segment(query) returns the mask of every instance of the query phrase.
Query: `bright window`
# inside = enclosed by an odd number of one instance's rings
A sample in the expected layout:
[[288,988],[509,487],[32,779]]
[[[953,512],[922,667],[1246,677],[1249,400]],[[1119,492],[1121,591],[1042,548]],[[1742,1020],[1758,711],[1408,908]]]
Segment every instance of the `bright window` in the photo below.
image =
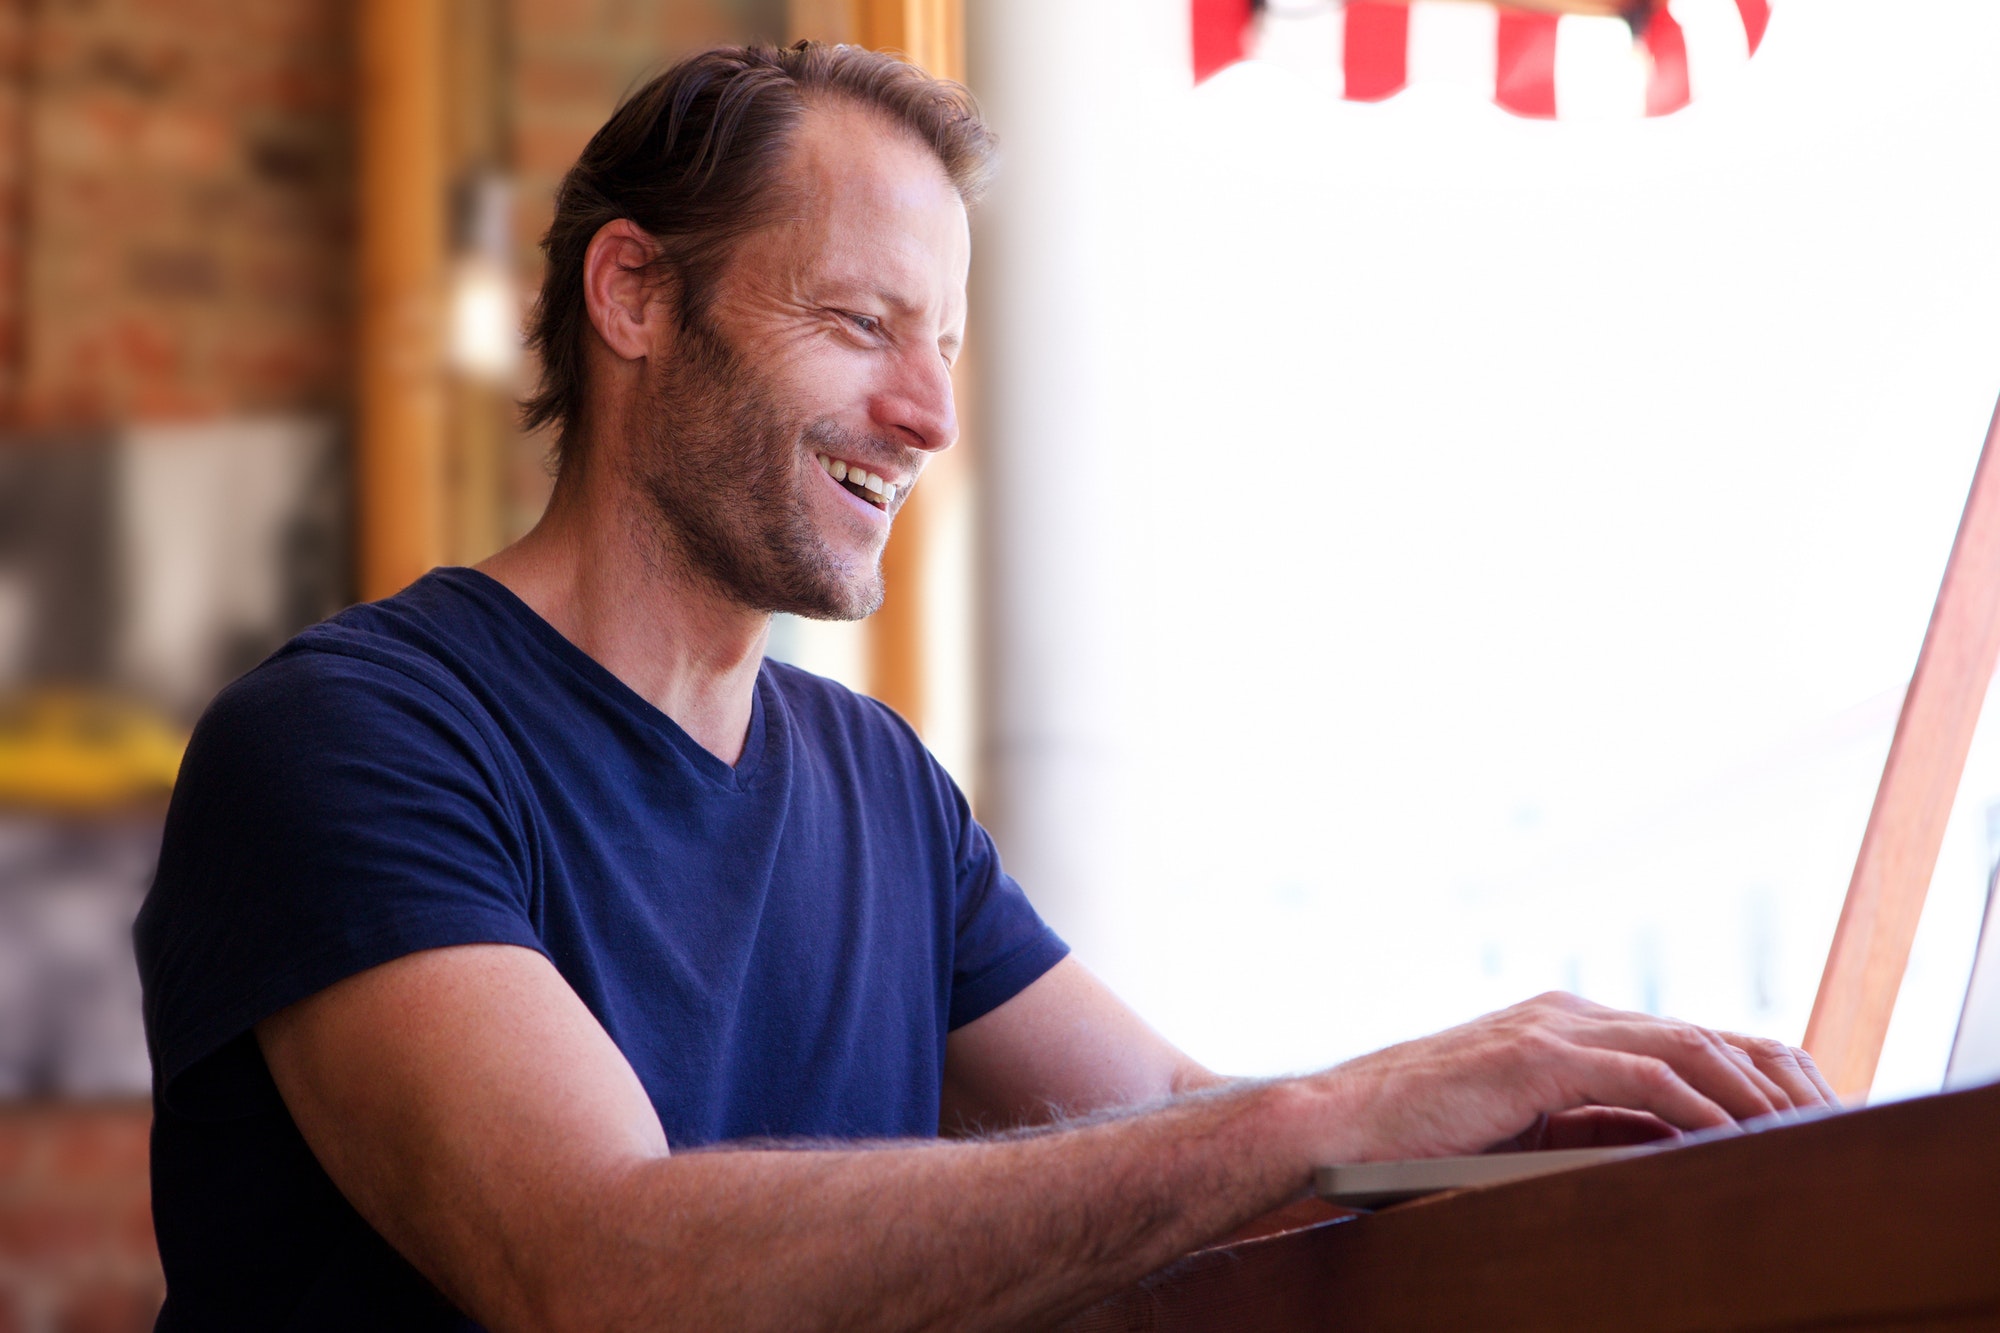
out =
[[[1419,88],[1381,105],[1343,104],[1271,65],[1235,66],[1176,104],[1174,163],[1136,204],[1121,332],[1133,383],[1122,496],[1104,519],[1121,533],[1122,926],[1094,962],[1167,1033],[1216,1066],[1253,1073],[1315,1065],[1455,1021],[1548,987],[1799,1040],[1893,724],[2000,383],[2000,6],[1977,0],[1894,5],[1818,0],[1783,5],[1743,82],[1663,121],[1542,124],[1511,118],[1475,96]],[[2000,797],[2000,745],[1984,737],[1972,758],[1877,1093],[1936,1087],[1986,888],[1986,808]]]

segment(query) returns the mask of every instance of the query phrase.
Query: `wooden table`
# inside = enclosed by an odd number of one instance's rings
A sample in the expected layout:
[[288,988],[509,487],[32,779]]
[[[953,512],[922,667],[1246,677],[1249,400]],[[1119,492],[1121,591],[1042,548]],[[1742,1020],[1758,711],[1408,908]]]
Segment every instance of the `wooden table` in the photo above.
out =
[[1496,1187],[1439,1196],[1370,1214],[1347,1214],[1285,1233],[1199,1252],[1069,1322],[1075,1333],[1144,1330],[1590,1329],[1595,1330],[2000,1328],[2000,1085],[1876,1107],[1793,1127]]

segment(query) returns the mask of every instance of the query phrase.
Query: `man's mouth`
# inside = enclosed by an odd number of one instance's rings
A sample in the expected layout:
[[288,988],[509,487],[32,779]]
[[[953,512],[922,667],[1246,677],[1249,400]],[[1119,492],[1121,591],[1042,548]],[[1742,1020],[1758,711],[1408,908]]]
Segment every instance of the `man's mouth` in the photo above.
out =
[[825,454],[817,454],[816,458],[822,469],[837,482],[865,502],[885,511],[898,492],[898,484],[884,481],[880,476]]

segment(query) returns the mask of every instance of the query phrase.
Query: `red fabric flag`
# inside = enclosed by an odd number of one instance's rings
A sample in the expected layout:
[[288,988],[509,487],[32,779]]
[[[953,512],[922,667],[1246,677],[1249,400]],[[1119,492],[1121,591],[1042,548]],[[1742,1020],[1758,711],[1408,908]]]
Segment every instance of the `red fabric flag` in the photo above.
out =
[[1343,55],[1346,100],[1379,101],[1394,95],[1407,84],[1409,9],[1405,4],[1380,3],[1375,0],[1350,0],[1345,9]]
[[1502,8],[1498,14],[1495,101],[1504,108],[1527,118],[1552,118],[1556,116],[1555,67],[1558,15],[1529,13]]
[[1246,54],[1245,42],[1252,15],[1252,0],[1192,0],[1192,37],[1194,76],[1197,83],[1231,64],[1243,59]]
[[1737,4],[1744,26],[1750,54],[1754,54],[1760,45],[1769,22],[1771,12],[1769,0],[1737,0]]
[[1664,6],[1655,12],[1645,31],[1644,41],[1653,61],[1646,97],[1646,114],[1651,117],[1669,114],[1690,104],[1691,94],[1687,49],[1683,29]]

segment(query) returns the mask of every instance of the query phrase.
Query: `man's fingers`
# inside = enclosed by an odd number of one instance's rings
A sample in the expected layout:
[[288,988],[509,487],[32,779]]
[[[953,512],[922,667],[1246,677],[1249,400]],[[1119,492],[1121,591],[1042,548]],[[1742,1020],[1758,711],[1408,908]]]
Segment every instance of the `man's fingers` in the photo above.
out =
[[1793,1048],[1802,1069],[1824,1098],[1827,1106],[1837,1108],[1842,1105],[1842,1100],[1830,1083],[1818,1069],[1815,1061],[1810,1053],[1801,1048]]
[[1775,1081],[1760,1068],[1749,1052],[1720,1034],[1715,1035],[1725,1053],[1744,1069],[1775,1108],[1781,1110],[1793,1108],[1798,1101],[1789,1090]]
[[1652,1142],[1676,1136],[1675,1128],[1649,1112],[1603,1106],[1586,1106],[1545,1117],[1539,1141],[1535,1146],[1544,1149],[1563,1149],[1631,1145]]
[[1748,1037],[1733,1033],[1722,1033],[1722,1037],[1766,1075],[1785,1089],[1791,1107],[1804,1108],[1838,1104],[1838,1100],[1806,1053],[1774,1040]]
[[1636,1019],[1609,1023],[1576,1039],[1591,1045],[1653,1058],[1668,1065],[1680,1078],[1732,1118],[1742,1120],[1769,1114],[1791,1103],[1770,1078],[1761,1076],[1754,1066],[1738,1060],[1726,1042],[1703,1029],[1685,1024]]

